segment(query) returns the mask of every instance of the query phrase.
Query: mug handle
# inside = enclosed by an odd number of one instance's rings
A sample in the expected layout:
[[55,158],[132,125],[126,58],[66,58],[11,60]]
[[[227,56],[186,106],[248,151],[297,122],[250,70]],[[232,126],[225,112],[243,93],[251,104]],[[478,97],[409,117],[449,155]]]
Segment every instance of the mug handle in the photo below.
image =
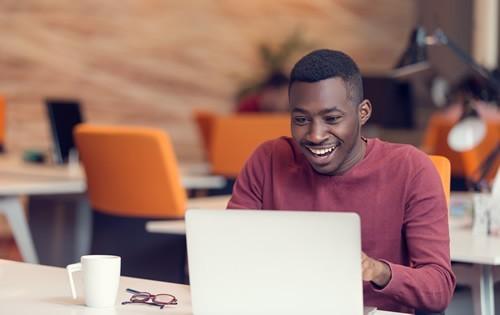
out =
[[76,264],[71,264],[66,267],[68,274],[71,288],[73,300],[74,299],[78,298],[77,297],[73,279],[73,272],[81,271],[82,270],[82,266],[81,263],[74,263]]

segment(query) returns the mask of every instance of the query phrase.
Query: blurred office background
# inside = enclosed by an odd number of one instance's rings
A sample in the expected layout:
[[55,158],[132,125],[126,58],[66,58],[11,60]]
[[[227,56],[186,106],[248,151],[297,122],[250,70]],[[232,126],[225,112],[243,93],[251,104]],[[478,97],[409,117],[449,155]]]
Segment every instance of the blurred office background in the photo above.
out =
[[[258,77],[263,71],[258,49],[263,44],[276,48],[297,30],[308,46],[297,50],[287,62],[288,70],[297,58],[311,49],[325,47],[343,50],[355,59],[365,75],[387,76],[406,47],[410,33],[417,23],[425,25],[430,31],[439,26],[466,51],[473,53],[474,4],[472,0],[437,1],[393,0],[307,1],[303,0],[249,1],[122,1],[118,2],[84,1],[67,2],[44,0],[8,1],[0,2],[0,34],[3,42],[0,48],[0,90],[7,100],[7,144],[10,150],[23,150],[27,148],[46,148],[51,145],[48,127],[41,104],[46,97],[65,97],[81,99],[87,119],[91,122],[141,124],[161,127],[170,132],[180,159],[201,160],[200,141],[191,117],[193,108],[204,108],[224,113],[234,110],[236,91],[245,83]],[[458,80],[466,67],[443,47],[436,47],[430,52],[436,69],[450,80]],[[415,126],[402,135],[401,140],[417,143],[426,117],[420,118],[420,112],[433,107],[421,85],[421,94],[411,110],[417,120]],[[377,113],[383,104],[374,104]]]
[[[20,154],[28,150],[49,151],[53,144],[43,103],[48,98],[76,99],[80,101],[87,121],[94,123],[119,124],[160,127],[169,133],[179,161],[204,161],[202,140],[193,119],[193,111],[200,109],[222,114],[234,112],[236,104],[236,95],[242,88],[264,76],[267,70],[262,60],[262,45],[276,52],[291,38],[300,42],[283,62],[283,70],[288,71],[297,59],[312,49],[329,48],[345,51],[358,63],[364,76],[367,93],[373,95],[374,114],[368,133],[386,140],[422,146],[427,125],[432,114],[445,105],[432,96],[436,77],[442,78],[448,87],[456,85],[470,73],[471,69],[445,46],[430,47],[428,51],[431,69],[402,81],[391,78],[391,72],[408,45],[409,35],[418,24],[431,32],[439,27],[463,50],[489,70],[497,68],[499,40],[498,23],[498,4],[493,0],[282,0],[223,1],[193,0],[182,1],[142,0],[109,1],[2,0],[0,6],[0,93],[6,100],[6,136],[4,145],[7,152]],[[20,259],[5,223],[0,223],[0,258]],[[59,200],[57,205],[64,207],[65,200]],[[46,198],[38,203],[43,207]]]

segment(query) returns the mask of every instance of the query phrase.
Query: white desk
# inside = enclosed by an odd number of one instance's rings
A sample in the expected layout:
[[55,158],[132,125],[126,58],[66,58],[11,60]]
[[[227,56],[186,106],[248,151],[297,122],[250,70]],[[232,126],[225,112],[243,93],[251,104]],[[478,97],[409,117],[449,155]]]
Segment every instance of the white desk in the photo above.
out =
[[[0,175],[19,176],[23,175],[31,178],[35,177],[61,179],[70,184],[69,190],[74,190],[79,189],[81,193],[86,190],[85,176],[82,168],[79,164],[72,165],[36,164],[23,162],[19,156],[0,156]],[[187,189],[212,189],[223,188],[227,182],[223,176],[208,175],[209,167],[203,163],[183,164],[179,166],[182,175],[181,179],[183,187]]]
[[[185,235],[185,224],[184,220],[170,220],[168,221],[153,221],[147,222],[146,227],[146,231],[153,233],[160,233]],[[231,195],[224,195],[222,196],[217,196],[211,197],[190,199],[188,202],[188,209],[225,209],[230,199]]]
[[[451,217],[450,224],[450,249],[452,262],[469,264],[454,264],[453,268],[459,283],[471,286],[473,298],[474,315],[494,315],[494,280],[500,278],[500,237],[493,237],[473,235],[471,229],[463,227],[463,220]],[[174,220],[172,221],[162,221],[148,222],[146,225],[146,230],[153,233],[185,234],[185,224],[183,220]],[[197,203],[190,206],[191,208],[225,209],[230,196],[223,196],[208,202],[201,199]],[[463,198],[464,194],[452,194],[452,198],[457,197]]]
[[[494,287],[494,282],[500,280],[500,237],[473,234],[471,229],[472,219],[469,212],[472,207],[472,198],[473,194],[466,192],[452,192],[451,197],[451,209],[450,222],[451,260],[456,264],[453,264],[453,269],[457,278],[457,284],[468,285],[471,289],[473,302],[474,315],[495,315]],[[463,209],[457,214],[457,207]]]
[[[5,155],[0,157],[0,213],[5,215],[13,233],[14,238],[23,258],[25,262],[37,263],[38,259],[33,242],[29,227],[24,214],[22,204],[20,203],[19,196],[24,195],[42,195],[75,194],[83,193],[87,190],[84,175],[82,170],[78,165],[68,166],[62,166],[42,164],[31,164],[23,162],[20,157]],[[220,188],[225,186],[225,179],[220,176],[216,176],[194,175],[191,173],[182,177],[182,183],[186,189],[199,189]],[[185,173],[190,168],[184,167]]]
[[451,258],[453,262],[467,264],[454,264],[453,269],[457,277],[457,283],[471,286],[474,311],[474,315],[495,315],[494,294],[494,281],[500,279],[500,273],[498,267],[500,264],[500,237],[482,236],[474,235],[471,229],[458,226],[455,223],[456,220],[452,216],[451,221],[450,235],[451,249]]
[[[6,260],[0,260],[0,308],[2,314],[18,314],[61,315],[129,315],[141,313],[148,314],[192,315],[190,293],[189,286],[177,284],[125,277],[121,277],[116,309],[98,309],[85,307],[83,303],[82,292],[81,273],[76,273],[75,277],[78,299],[72,300],[66,269],[61,268],[14,262]],[[121,301],[128,301],[131,295],[125,292],[126,287],[153,293],[169,293],[177,297],[179,305],[175,306],[169,306],[162,310],[156,307],[144,305],[121,305]],[[374,315],[396,315],[400,313],[381,311],[376,311]]]

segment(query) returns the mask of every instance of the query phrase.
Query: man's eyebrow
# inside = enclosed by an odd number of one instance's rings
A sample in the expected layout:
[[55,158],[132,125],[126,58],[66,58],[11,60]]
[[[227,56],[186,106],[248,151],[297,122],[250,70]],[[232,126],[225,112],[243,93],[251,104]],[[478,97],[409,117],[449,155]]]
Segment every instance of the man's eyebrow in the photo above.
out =
[[292,113],[293,112],[308,113],[309,112],[301,108],[295,107],[292,109]]
[[[334,112],[338,112],[344,114],[345,112],[337,107],[335,106],[333,107],[321,110],[318,114],[323,115],[328,114]],[[292,111],[292,112],[309,113],[309,111],[299,107],[294,107]]]

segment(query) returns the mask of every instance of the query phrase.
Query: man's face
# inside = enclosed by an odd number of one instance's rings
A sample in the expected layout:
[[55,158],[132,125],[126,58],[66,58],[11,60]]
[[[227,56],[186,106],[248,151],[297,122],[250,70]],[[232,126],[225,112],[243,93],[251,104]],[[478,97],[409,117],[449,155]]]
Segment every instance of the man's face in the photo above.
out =
[[371,112],[371,104],[366,100],[358,104],[353,104],[349,97],[344,79],[336,77],[312,83],[295,81],[290,89],[291,124],[292,136],[313,168],[319,173],[327,175],[342,174],[363,158],[364,150],[364,144],[360,137],[360,126],[368,120]]

